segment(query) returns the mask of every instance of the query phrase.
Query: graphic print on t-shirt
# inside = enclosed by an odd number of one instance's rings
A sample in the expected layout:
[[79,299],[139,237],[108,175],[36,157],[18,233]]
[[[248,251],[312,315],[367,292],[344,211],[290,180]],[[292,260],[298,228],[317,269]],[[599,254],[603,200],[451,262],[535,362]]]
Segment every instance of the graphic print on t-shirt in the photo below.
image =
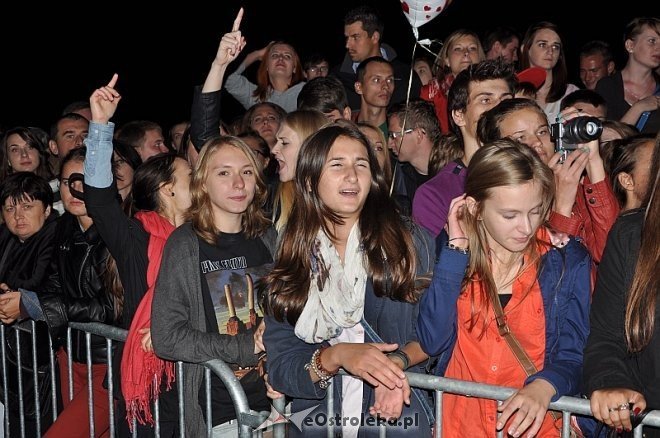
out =
[[248,329],[253,328],[261,319],[262,315],[258,308],[257,283],[267,270],[265,265],[253,268],[247,268],[246,258],[241,256],[230,260],[221,261],[219,265],[224,265],[211,272],[205,272],[218,324],[218,329],[221,334],[228,334],[232,335],[244,332]]

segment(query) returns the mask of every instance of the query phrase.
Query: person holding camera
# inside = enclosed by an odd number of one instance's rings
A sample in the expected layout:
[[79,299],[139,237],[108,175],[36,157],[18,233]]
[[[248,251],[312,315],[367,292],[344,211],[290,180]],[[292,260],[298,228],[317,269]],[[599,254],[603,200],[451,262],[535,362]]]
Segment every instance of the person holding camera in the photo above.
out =
[[[439,253],[429,290],[421,297],[417,328],[420,344],[427,354],[440,357],[436,373],[451,378],[516,388],[519,389],[499,406],[495,401],[444,394],[442,432],[444,437],[494,437],[497,429],[507,436],[557,436],[561,420],[547,411],[550,401],[579,392],[583,350],[589,330],[588,321],[590,297],[590,258],[585,248],[572,238],[556,239],[543,224],[551,207],[555,186],[553,174],[535,152],[511,139],[502,139],[485,145],[476,151],[469,165],[464,194],[451,202],[446,232],[441,233],[438,243]],[[471,415],[455,415],[468,411]]]
[[[605,173],[603,162],[599,153],[598,135],[602,131],[598,119],[582,117],[584,113],[572,107],[566,108],[560,115],[564,121],[554,125],[555,134],[559,134],[560,146],[564,146],[562,150],[557,149],[557,138],[554,143],[545,113],[533,100],[516,98],[504,101],[482,115],[477,128],[479,143],[485,144],[501,138],[511,138],[532,148],[553,171],[557,188],[553,206],[549,216],[549,225],[554,231],[581,238],[596,263],[600,262],[608,233],[619,212],[618,204]],[[586,138],[593,138],[589,142],[573,144],[568,150],[565,137],[569,137],[569,144],[576,130]]]

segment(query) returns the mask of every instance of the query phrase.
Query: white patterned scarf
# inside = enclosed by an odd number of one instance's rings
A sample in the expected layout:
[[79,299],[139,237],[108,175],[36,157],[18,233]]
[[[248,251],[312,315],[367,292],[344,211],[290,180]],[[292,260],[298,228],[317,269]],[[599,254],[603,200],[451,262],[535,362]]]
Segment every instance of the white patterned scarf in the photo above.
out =
[[335,247],[325,233],[320,228],[311,252],[312,268],[308,298],[304,308],[295,326],[295,333],[297,337],[308,343],[319,343],[338,336],[344,328],[352,327],[359,323],[363,317],[365,298],[365,290],[367,278],[363,248],[360,242],[360,233],[357,221],[350,232],[346,246],[343,266]]

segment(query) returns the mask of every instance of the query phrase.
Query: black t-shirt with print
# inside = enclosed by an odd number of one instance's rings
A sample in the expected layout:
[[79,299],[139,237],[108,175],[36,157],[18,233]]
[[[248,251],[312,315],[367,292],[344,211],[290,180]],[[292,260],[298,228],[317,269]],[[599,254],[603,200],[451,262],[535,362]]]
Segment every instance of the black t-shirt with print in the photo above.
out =
[[[267,248],[260,238],[247,239],[243,233],[232,234],[222,233],[214,246],[199,238],[203,298],[207,328],[217,327],[218,333],[227,334],[243,333],[253,330],[253,326],[261,320],[262,315],[258,305],[259,301],[260,279],[272,268],[273,260]],[[221,380],[212,374],[211,384],[212,388],[212,398],[213,426],[235,418],[234,408],[229,394]],[[240,379],[251,408],[258,411],[270,409],[263,380],[251,373]],[[199,401],[205,412],[205,391],[200,391]],[[230,303],[234,309],[230,312],[227,297],[231,297]]]

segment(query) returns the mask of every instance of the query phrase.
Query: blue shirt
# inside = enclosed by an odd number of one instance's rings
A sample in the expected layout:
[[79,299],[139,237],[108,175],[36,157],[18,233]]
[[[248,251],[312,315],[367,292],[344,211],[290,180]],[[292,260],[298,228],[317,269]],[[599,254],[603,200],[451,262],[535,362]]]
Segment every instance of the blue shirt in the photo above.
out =
[[101,124],[90,121],[88,137],[84,141],[87,151],[84,163],[85,184],[97,188],[106,188],[110,186],[113,180],[112,167],[112,161],[113,147],[112,142],[114,130],[114,123],[110,122],[106,124]]

